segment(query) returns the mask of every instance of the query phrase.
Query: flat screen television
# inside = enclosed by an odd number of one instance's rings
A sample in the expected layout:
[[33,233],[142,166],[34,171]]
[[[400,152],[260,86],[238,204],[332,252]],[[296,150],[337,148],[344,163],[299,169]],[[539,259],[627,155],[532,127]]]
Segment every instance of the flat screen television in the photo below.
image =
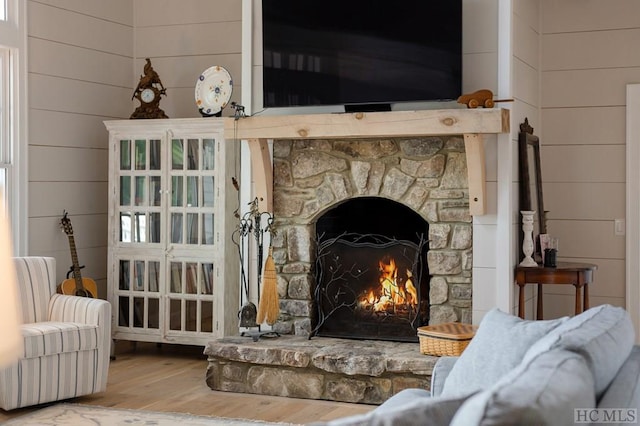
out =
[[263,76],[263,107],[268,108],[310,106],[343,105],[348,110],[384,110],[397,103],[454,100],[461,94],[462,66],[462,0],[404,0],[393,2],[386,0],[262,0]]

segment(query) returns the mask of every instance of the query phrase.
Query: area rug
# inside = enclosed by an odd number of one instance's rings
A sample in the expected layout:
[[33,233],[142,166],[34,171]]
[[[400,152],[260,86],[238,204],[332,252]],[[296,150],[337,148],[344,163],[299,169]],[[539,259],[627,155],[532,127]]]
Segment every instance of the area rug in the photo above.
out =
[[289,423],[275,423],[218,417],[200,416],[185,414],[126,409],[109,408],[86,405],[62,403],[47,407],[29,414],[12,419],[2,425],[39,426],[52,426],[69,425],[78,426],[89,425],[94,426],[98,425],[105,426],[185,426],[228,426],[293,425]]

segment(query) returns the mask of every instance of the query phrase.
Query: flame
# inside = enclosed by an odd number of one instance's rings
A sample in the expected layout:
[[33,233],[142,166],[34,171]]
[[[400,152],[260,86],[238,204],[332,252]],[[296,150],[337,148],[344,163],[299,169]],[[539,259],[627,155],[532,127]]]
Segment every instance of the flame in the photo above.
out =
[[416,307],[418,304],[417,290],[413,283],[413,275],[411,271],[407,269],[405,273],[405,277],[399,277],[399,271],[395,261],[393,258],[386,256],[378,262],[379,279],[378,277],[378,287],[364,292],[359,302],[360,307],[377,312],[392,310],[401,307]]

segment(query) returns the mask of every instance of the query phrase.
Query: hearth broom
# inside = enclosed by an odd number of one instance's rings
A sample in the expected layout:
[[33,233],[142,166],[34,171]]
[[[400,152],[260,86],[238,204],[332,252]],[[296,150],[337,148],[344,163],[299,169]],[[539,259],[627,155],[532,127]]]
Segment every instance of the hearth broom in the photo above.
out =
[[267,324],[272,325],[276,322],[279,314],[279,301],[277,289],[277,279],[275,265],[272,253],[272,247],[269,247],[269,252],[265,264],[263,278],[263,283],[261,296],[259,301],[257,317],[257,323],[260,324],[266,320]]

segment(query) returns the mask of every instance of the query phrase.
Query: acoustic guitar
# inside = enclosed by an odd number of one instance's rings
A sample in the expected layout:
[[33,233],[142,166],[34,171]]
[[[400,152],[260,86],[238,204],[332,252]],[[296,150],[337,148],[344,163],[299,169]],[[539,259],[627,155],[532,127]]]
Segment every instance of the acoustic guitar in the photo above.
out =
[[67,279],[58,285],[57,291],[61,294],[95,298],[97,297],[97,285],[95,281],[89,278],[83,278],[81,275],[75,243],[71,222],[67,215],[66,210],[62,219],[61,220],[61,226],[68,237],[72,261],[72,266],[70,269],[69,273],[73,275],[73,278],[68,278],[70,274],[67,274]]

